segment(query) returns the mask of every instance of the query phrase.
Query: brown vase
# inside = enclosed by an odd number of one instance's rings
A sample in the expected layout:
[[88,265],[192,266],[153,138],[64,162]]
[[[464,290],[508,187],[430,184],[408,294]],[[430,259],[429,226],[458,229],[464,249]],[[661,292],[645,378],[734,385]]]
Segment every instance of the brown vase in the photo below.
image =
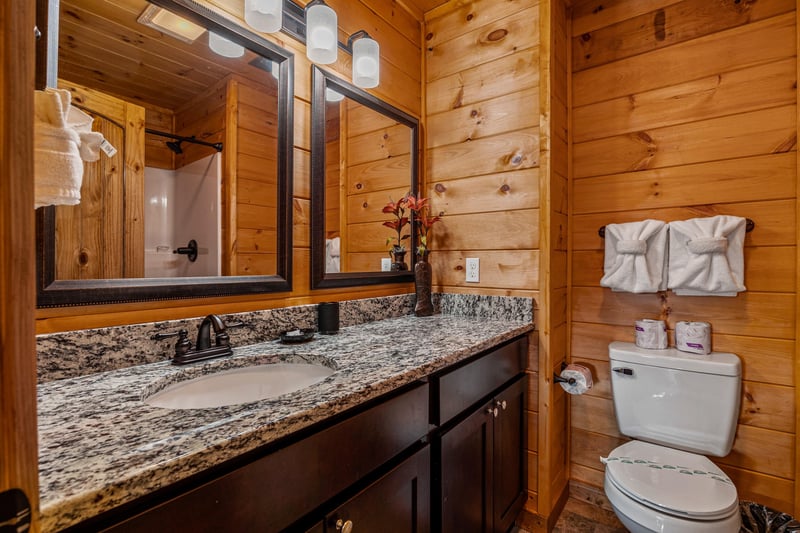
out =
[[407,271],[408,267],[405,262],[406,250],[395,246],[390,253],[392,257],[392,261],[390,271]]
[[429,251],[425,250],[422,254],[418,254],[418,258],[414,268],[416,295],[415,315],[420,317],[433,315],[432,290],[432,268],[428,260]]

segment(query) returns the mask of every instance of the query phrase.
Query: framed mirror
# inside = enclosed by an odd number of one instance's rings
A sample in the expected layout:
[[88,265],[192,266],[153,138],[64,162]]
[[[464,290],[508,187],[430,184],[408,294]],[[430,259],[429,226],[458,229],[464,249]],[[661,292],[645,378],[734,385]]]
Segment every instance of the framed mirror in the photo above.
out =
[[405,247],[404,269],[393,268],[389,251],[398,240],[397,232],[383,224],[394,216],[383,212],[385,206],[409,193],[416,195],[419,177],[418,168],[419,127],[417,119],[345,81],[313,65],[312,78],[312,175],[311,276],[312,288],[322,288],[413,281],[413,254],[416,244],[411,224],[404,226],[402,234],[411,236],[399,242]]
[[115,153],[101,153],[98,161],[84,163],[80,204],[39,207],[37,211],[37,304],[44,307],[251,294],[291,290],[293,119],[294,55],[192,0],[126,0],[122,2],[87,0],[39,0],[38,26],[49,12],[45,41],[58,44],[57,61],[47,60],[47,69],[39,68],[44,57],[56,57],[53,46],[37,55],[37,88],[48,86],[70,91],[72,106],[93,118],[92,130],[103,134]]

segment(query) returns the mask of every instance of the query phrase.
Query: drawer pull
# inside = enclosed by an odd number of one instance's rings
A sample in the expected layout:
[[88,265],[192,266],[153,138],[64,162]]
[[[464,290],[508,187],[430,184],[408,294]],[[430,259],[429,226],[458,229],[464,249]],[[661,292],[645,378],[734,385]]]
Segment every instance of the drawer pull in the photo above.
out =
[[501,408],[502,410],[506,410],[507,406],[507,401],[505,400],[499,401],[501,400],[497,400],[496,402],[496,406]]
[[337,532],[346,533],[351,533],[353,529],[353,522],[350,520],[345,521],[338,519],[335,525]]
[[493,407],[491,407],[487,409],[487,414],[489,414],[493,416],[495,418],[497,418],[499,411],[497,407],[491,408]]

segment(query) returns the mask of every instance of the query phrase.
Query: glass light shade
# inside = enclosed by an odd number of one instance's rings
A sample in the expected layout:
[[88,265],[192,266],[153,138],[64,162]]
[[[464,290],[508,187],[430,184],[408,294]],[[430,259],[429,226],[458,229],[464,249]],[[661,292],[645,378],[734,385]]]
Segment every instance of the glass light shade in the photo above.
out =
[[233,42],[212,32],[209,31],[209,48],[219,55],[231,58],[237,58],[244,55],[244,47]]
[[326,88],[325,93],[325,100],[328,102],[339,102],[344,99],[344,95],[330,88]]
[[283,0],[245,0],[244,17],[247,24],[256,30],[267,33],[272,33],[280,31],[282,27],[283,7]]
[[320,64],[329,64],[335,62],[337,58],[338,32],[338,25],[337,16],[334,10],[325,4],[315,4],[307,9],[306,13],[307,47],[307,56],[310,61]]
[[355,85],[362,88],[373,88],[379,85],[380,71],[379,43],[371,38],[367,37],[363,37],[353,42],[352,78]]

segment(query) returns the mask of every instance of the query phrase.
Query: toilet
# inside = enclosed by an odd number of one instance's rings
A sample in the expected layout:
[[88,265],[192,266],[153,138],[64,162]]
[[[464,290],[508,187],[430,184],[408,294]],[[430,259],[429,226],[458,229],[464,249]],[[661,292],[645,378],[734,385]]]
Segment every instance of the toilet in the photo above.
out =
[[618,447],[602,460],[605,464],[604,490],[615,512],[625,527],[634,533],[734,533],[740,530],[740,517],[736,488],[728,477],[705,455],[724,456],[729,453],[734,441],[739,410],[741,378],[741,363],[737,356],[729,353],[691,354],[674,349],[652,350],[641,348],[632,343],[612,342],[609,346],[612,390],[616,417],[621,433],[634,439]]

